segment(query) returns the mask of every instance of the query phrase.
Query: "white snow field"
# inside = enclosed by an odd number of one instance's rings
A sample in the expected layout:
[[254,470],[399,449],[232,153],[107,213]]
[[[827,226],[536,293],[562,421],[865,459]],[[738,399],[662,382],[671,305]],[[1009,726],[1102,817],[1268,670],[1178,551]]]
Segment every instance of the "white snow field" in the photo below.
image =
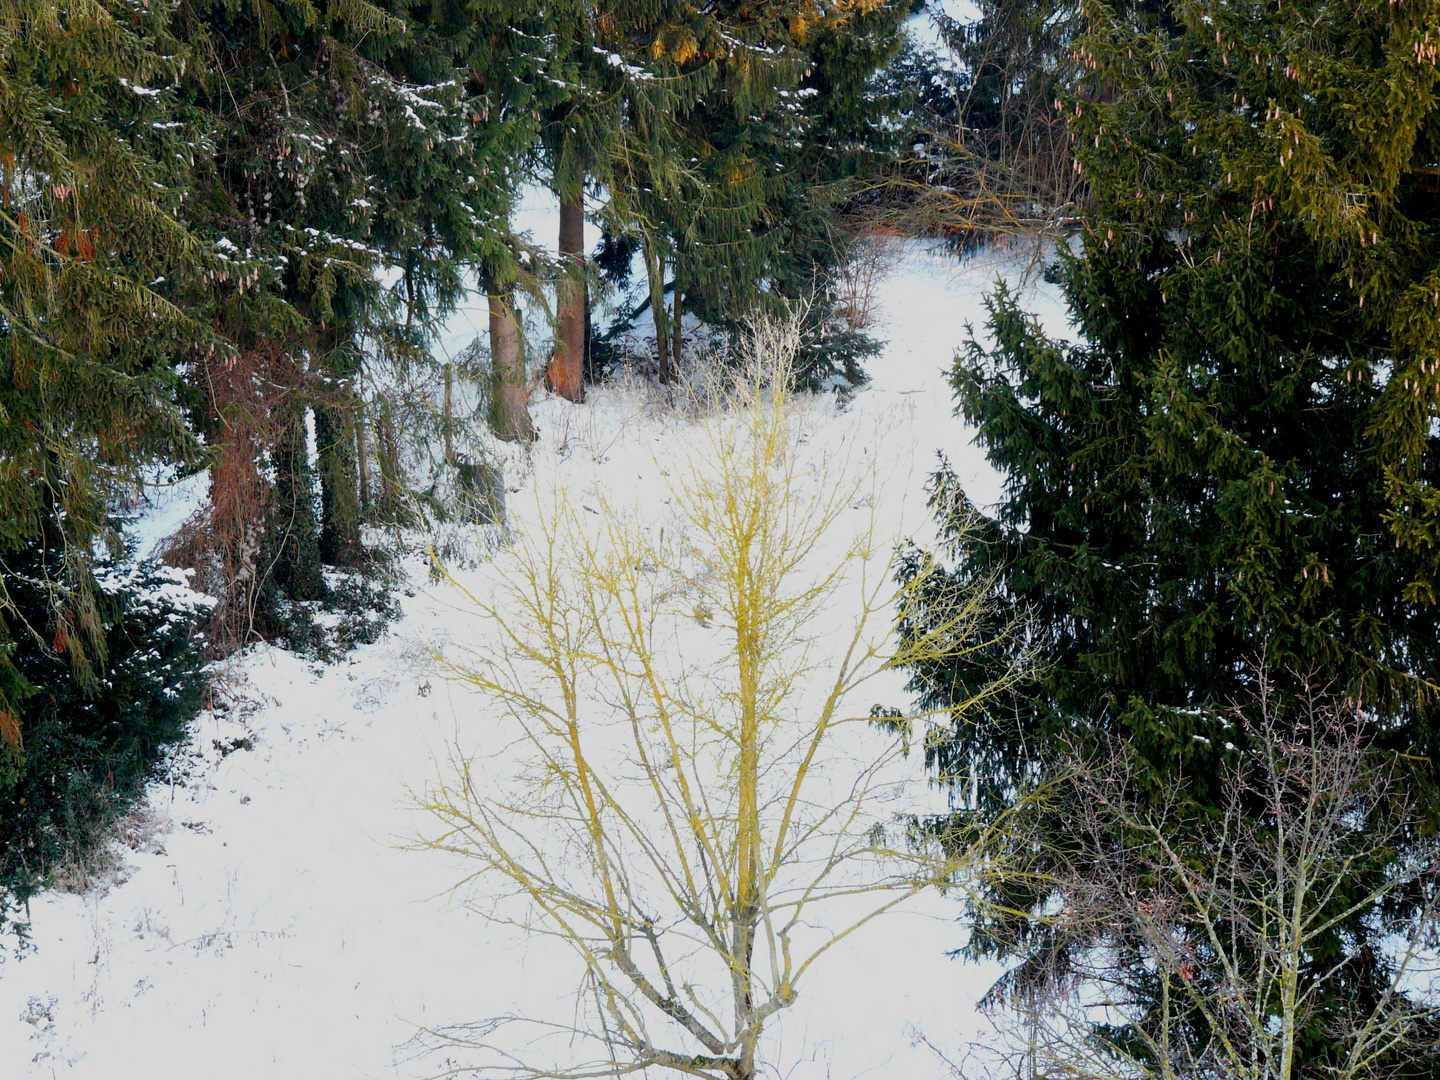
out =
[[[416,1030],[518,1012],[566,1020],[574,1014],[575,964],[569,957],[482,917],[447,892],[469,869],[452,858],[404,847],[431,823],[412,806],[450,742],[483,755],[494,728],[474,698],[434,673],[427,656],[449,642],[480,646],[492,629],[466,610],[454,584],[429,584],[419,553],[403,615],[381,640],[324,669],[276,648],[256,648],[231,661],[216,685],[214,707],[190,731],[185,773],[152,787],[111,884],[82,895],[49,892],[31,903],[34,950],[0,963],[0,1078],[55,1077],[162,1080],[327,1080],[432,1076],[447,1069],[446,1053],[420,1055]],[[948,1067],[924,1040],[958,1061],[990,1028],[973,1004],[999,971],[945,958],[966,936],[955,899],[929,894],[846,940],[799,988],[799,1002],[770,1022],[766,1074],[781,1080],[945,1077]],[[884,478],[882,520],[923,541],[930,531],[923,484],[939,450],[946,452],[978,504],[993,503],[999,485],[955,416],[945,375],[968,322],[983,323],[982,295],[1016,263],[984,257],[961,264],[913,245],[880,291],[883,316],[871,332],[890,344],[868,367],[873,382],[841,411],[830,400],[813,405],[811,440],[873,447]],[[522,532],[534,511],[536,485],[562,484],[571,498],[633,507],[664,491],[659,465],[691,450],[697,428],[635,388],[598,388],[584,407],[549,398],[533,404],[541,436],[521,491],[510,495],[511,525]],[[1023,301],[1055,333],[1067,325],[1054,289],[1030,286]],[[900,702],[903,678],[868,689],[874,700]],[[935,800],[911,754],[915,805]],[[486,588],[485,564],[456,574],[474,589]]]

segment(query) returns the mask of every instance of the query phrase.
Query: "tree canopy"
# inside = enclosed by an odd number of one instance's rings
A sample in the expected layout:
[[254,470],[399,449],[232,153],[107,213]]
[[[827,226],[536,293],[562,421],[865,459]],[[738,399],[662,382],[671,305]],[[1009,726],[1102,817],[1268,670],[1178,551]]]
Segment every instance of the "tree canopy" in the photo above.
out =
[[[887,57],[904,5],[868,0],[714,5],[700,9],[659,0],[598,4],[477,0],[162,0],[148,4],[91,1],[0,6],[0,342],[0,561],[0,576],[40,572],[50,604],[40,626],[0,594],[0,733],[20,761],[19,706],[29,685],[5,658],[16,635],[31,635],[84,682],[104,660],[88,566],[99,544],[119,550],[117,515],[138,493],[144,469],[210,470],[211,500],[168,549],[222,599],[215,616],[228,643],[283,630],[284,603],[323,596],[322,563],[357,566],[367,561],[359,530],[367,513],[399,513],[400,457],[386,381],[449,364],[432,356],[435,329],[475,282],[492,297],[492,415],[503,435],[532,436],[523,401],[530,390],[515,293],[559,284],[564,337],[588,324],[583,249],[551,259],[516,236],[509,219],[522,185],[548,173],[578,216],[583,183],[602,193],[605,218],[644,237],[657,292],[657,327],[682,309],[734,316],[775,283],[787,229],[824,179],[815,116],[857,112],[867,79]],[[790,141],[806,146],[805,179],[785,176]],[[684,265],[673,308],[663,288]],[[319,451],[313,464],[306,444],[312,423]],[[378,471],[386,497],[369,498]]]

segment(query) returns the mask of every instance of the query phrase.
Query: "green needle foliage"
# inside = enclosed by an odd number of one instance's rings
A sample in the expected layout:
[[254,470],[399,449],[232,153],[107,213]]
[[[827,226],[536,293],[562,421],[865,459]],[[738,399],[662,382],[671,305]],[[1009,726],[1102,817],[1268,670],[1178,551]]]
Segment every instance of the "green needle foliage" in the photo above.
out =
[[[251,582],[216,617],[230,625],[226,637],[284,630],[285,614],[273,601],[278,590],[291,600],[317,600],[325,594],[320,564],[364,565],[359,526],[367,507],[370,467],[365,386],[406,381],[430,365],[434,329],[465,295],[465,266],[508,254],[505,223],[534,126],[529,117],[536,45],[515,4],[413,4],[399,0],[390,4],[285,2],[259,7],[218,1],[184,8],[186,35],[204,58],[185,85],[188,114],[205,155],[196,167],[188,214],[227,265],[196,300],[258,377],[238,379],[208,353],[192,365],[197,422],[225,460],[213,475],[211,511],[195,537],[208,552],[190,562],[228,567],[211,586],[218,593],[239,575]],[[313,412],[319,453],[320,513],[315,512],[304,430],[308,412]],[[394,438],[388,438],[380,510],[397,513]],[[234,507],[264,519],[265,542],[257,548]],[[261,474],[273,465],[273,485]]]
[[196,709],[202,678],[192,610],[177,611],[150,570],[96,576],[97,555],[122,552],[113,513],[135,491],[146,468],[161,463],[193,468],[202,454],[176,403],[177,368],[184,354],[214,345],[214,336],[187,300],[199,282],[218,267],[180,220],[195,156],[174,90],[191,54],[171,30],[172,6],[82,1],[78,4],[0,3],[0,926],[23,933],[10,910],[42,885],[59,861],[75,857],[142,788],[157,751]]
[[464,273],[467,264],[510,258],[508,219],[539,133],[538,105],[562,92],[545,80],[552,66],[545,56],[547,25],[539,2],[392,0],[386,6],[406,25],[405,35],[371,51],[391,82],[385,94],[372,95],[372,106],[386,111],[372,164],[383,179],[376,187],[382,208],[376,215],[371,235],[400,270],[406,323],[418,331],[452,311],[465,294]]
[[[207,679],[203,663],[203,641],[198,629],[208,599],[186,589],[178,571],[147,564],[98,567],[96,611],[107,654],[93,686],[82,686],[58,669],[49,643],[29,636],[18,641],[12,655],[22,676],[41,689],[20,706],[25,750],[21,769],[0,760],[0,931],[15,934],[23,950],[29,925],[13,912],[65,869],[74,888],[89,885],[87,868],[102,869],[105,829],[141,798],[162,749],[182,736],[184,726],[200,709]],[[49,603],[42,553],[33,552],[19,559],[8,584],[10,602],[37,622],[44,620]]]
[[[383,260],[371,224],[386,210],[370,155],[403,122],[406,103],[393,101],[401,89],[361,53],[360,42],[375,38],[378,47],[402,34],[401,23],[365,2],[243,4],[222,1],[189,5],[181,12],[186,35],[203,61],[194,67],[184,89],[206,157],[196,172],[191,222],[227,264],[198,299],[234,347],[249,356],[278,353],[284,363],[269,366],[269,380],[284,391],[266,404],[273,410],[279,499],[271,502],[270,540],[276,579],[293,599],[314,600],[324,593],[318,560],[354,565],[362,561],[356,481],[356,384],[366,340],[390,346],[391,307],[377,279]],[[309,462],[304,450],[304,415],[315,409],[323,512],[317,522],[310,504]],[[218,433],[217,444],[233,443],[224,405],[205,378],[199,396],[212,411],[200,423]]]
[[[118,543],[109,523],[111,502],[157,460],[193,462],[199,449],[174,402],[175,366],[181,348],[206,338],[208,332],[171,299],[204,265],[197,243],[175,218],[192,155],[169,117],[175,103],[171,87],[186,59],[183,48],[168,32],[166,8],[101,2],[59,5],[27,2],[0,4],[0,584],[0,708],[11,751],[19,751],[14,719],[28,685],[10,661],[14,641],[25,636],[48,642],[51,656],[63,654],[82,683],[93,684],[93,667],[104,662],[104,644],[88,567],[97,542]],[[44,583],[48,602],[23,614],[9,592],[19,559]]]
[[[1003,287],[989,302],[992,347],[971,341],[952,374],[958,405],[1007,484],[983,542],[966,544],[949,587],[991,580],[1013,616],[1028,617],[1044,675],[982,720],[962,715],[929,751],[968,809],[989,815],[1054,766],[1067,747],[1086,757],[1117,738],[1134,751],[1138,788],[1158,800],[1183,776],[1195,807],[1219,806],[1222,764],[1247,751],[1245,733],[1228,728],[1223,707],[1252,693],[1256,658],[1283,680],[1318,675],[1363,717],[1372,747],[1408,764],[1432,818],[1438,812],[1432,763],[1440,746],[1440,627],[1434,602],[1440,366],[1440,100],[1436,94],[1440,3],[1082,4],[1075,50],[1082,76],[1051,104],[1068,122],[1090,205],[1079,237],[1056,266],[1079,340],[1050,340]],[[1035,961],[1010,980],[1014,989],[1037,972],[1050,929],[1043,921],[1007,917],[981,922],[976,951],[1020,949]],[[917,667],[915,684],[934,705],[963,700],[995,657],[972,664]],[[1324,1011],[1384,981],[1381,963],[1351,967],[1308,1034],[1311,1061],[1324,1056]],[[1366,951],[1367,925],[1351,911],[1315,954],[1334,960]],[[940,474],[936,505],[955,537],[973,513],[950,474]],[[1044,892],[1006,896],[1010,911],[1030,910]]]
[[[601,177],[611,195],[606,220],[613,232],[638,238],[643,248],[663,379],[681,340],[674,327],[676,314],[685,309],[712,323],[738,326],[746,315],[780,297],[808,299],[837,249],[834,210],[848,189],[838,183],[873,165],[894,101],[872,92],[871,78],[898,50],[905,5],[881,0],[844,0],[823,4],[775,0],[764,3],[720,3],[705,7],[650,0],[618,6],[597,22],[597,42],[616,58],[626,137],[607,157]],[[668,311],[664,293],[674,289]]]

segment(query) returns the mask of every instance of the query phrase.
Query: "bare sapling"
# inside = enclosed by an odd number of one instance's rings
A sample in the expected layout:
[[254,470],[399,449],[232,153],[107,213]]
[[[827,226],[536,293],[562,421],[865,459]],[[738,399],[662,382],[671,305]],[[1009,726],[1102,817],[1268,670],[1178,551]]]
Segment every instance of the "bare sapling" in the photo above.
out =
[[903,252],[901,240],[897,234],[878,227],[865,228],[850,241],[843,261],[837,271],[836,309],[850,331],[865,330],[873,324],[878,306],[880,288],[899,263]]
[[474,861],[466,893],[486,917],[561,944],[576,963],[575,1005],[559,1017],[508,1015],[434,1032],[454,1070],[524,1077],[601,1077],[657,1068],[714,1080],[752,1080],[766,1064],[767,1029],[807,990],[827,952],[854,932],[932,886],[966,888],[976,870],[974,852],[999,848],[991,834],[953,843],[907,826],[921,781],[900,737],[873,724],[862,690],[881,673],[973,643],[987,605],[982,596],[957,597],[953,610],[901,656],[890,632],[897,604],[903,611],[918,586],[894,584],[894,526],[881,515],[875,468],[808,440],[805,400],[790,393],[787,365],[763,349],[788,335],[757,333],[756,364],[693,419],[700,449],[684,460],[668,460],[667,518],[560,497],[493,562],[497,591],[470,599],[488,631],[488,643],[448,662],[451,675],[474,691],[493,733],[481,747],[455,748],[423,800],[437,827],[424,844]]
[[1068,819],[1078,855],[1075,879],[1060,884],[1065,906],[1053,915],[1060,937],[1076,943],[1057,978],[1036,981],[1013,1029],[1017,1075],[1087,1080],[1288,1079],[1313,1076],[1338,1080],[1413,1075],[1416,1063],[1433,1053],[1437,995],[1435,956],[1440,845],[1423,827],[1419,806],[1405,795],[1394,764],[1366,746],[1364,718],[1355,706],[1306,699],[1282,714],[1263,680],[1257,702],[1235,716],[1237,736],[1221,779],[1228,798],[1212,815],[1186,808],[1181,789],[1160,806],[1139,796],[1138,772],[1122,746],[1105,766],[1076,765],[1078,808]]

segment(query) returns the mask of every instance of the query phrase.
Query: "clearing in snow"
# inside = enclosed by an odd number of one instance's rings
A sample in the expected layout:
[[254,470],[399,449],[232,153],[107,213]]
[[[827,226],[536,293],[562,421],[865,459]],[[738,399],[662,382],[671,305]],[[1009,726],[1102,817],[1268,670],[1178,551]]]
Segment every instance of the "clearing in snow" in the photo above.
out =
[[[494,629],[475,617],[454,584],[428,582],[426,556],[418,551],[406,564],[412,587],[387,635],[331,666],[317,666],[283,650],[260,646],[232,659],[216,682],[213,708],[202,713],[145,806],[125,823],[125,845],[103,884],[81,895],[48,892],[30,904],[34,950],[0,964],[0,1076],[189,1079],[417,1077],[445,1070],[445,1055],[420,1055],[416,1031],[506,1014],[565,1015],[573,1008],[575,964],[568,954],[475,916],[450,890],[470,869],[459,860],[405,846],[431,826],[414,804],[452,743],[481,750],[491,725],[472,696],[437,673],[429,657],[448,643],[474,644]],[[930,892],[831,949],[795,1005],[773,1020],[764,1056],[784,1078],[942,1076],[947,1068],[927,1042],[956,1060],[990,1029],[974,1002],[999,972],[944,957],[965,938],[955,901]],[[868,367],[872,382],[842,409],[830,398],[812,405],[812,439],[868,447],[880,458],[884,520],[923,543],[931,535],[923,482],[945,451],[978,506],[994,503],[999,483],[955,417],[945,375],[968,324],[983,325],[981,299],[1000,274],[1015,279],[1019,263],[983,257],[962,263],[911,244],[881,291],[882,318],[872,332],[890,343]],[[545,489],[556,483],[573,497],[632,507],[664,492],[658,469],[695,445],[697,425],[663,405],[649,387],[621,382],[592,389],[584,407],[547,397],[531,406],[540,434],[522,490],[509,495],[512,528],[522,531]],[[1023,301],[1054,334],[1066,321],[1053,288],[1032,284]],[[903,676],[869,690],[880,701],[901,701]],[[455,573],[459,585],[484,588],[484,563]],[[913,755],[915,800],[934,798]]]

